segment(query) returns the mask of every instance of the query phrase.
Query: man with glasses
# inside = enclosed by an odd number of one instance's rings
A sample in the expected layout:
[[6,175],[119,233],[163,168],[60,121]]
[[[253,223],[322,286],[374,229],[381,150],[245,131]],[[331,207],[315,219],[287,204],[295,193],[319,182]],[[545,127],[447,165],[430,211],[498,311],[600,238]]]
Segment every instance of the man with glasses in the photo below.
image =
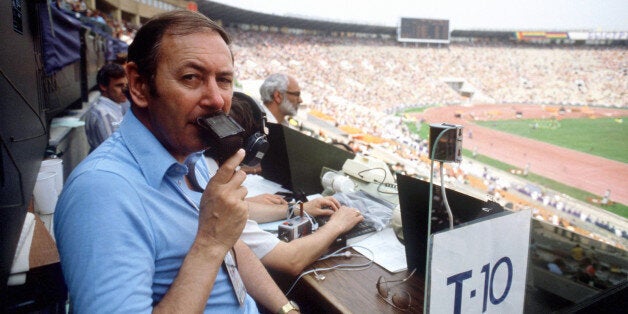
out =
[[267,114],[267,118],[268,122],[275,123],[287,124],[285,117],[296,115],[299,106],[302,102],[301,95],[301,91],[298,82],[294,77],[281,73],[277,73],[269,76],[262,84],[260,88],[260,93],[264,108]]

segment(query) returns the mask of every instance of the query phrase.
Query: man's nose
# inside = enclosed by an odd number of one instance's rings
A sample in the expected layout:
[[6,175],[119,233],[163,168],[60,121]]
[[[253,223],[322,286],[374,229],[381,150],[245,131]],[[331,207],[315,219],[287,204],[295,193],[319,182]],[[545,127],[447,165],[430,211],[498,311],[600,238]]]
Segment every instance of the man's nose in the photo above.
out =
[[218,85],[215,79],[210,79],[205,86],[203,93],[203,97],[201,101],[201,106],[206,106],[213,107],[217,109],[222,109],[225,104],[222,94],[224,92]]

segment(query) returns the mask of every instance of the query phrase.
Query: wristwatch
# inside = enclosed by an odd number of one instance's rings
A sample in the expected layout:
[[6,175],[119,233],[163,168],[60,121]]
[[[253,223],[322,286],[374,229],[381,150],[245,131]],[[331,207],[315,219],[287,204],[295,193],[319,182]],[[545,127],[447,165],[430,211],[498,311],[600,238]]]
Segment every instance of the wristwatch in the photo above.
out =
[[293,301],[289,301],[288,303],[283,306],[278,310],[277,314],[286,314],[293,310],[295,310],[298,312],[300,312],[299,306]]

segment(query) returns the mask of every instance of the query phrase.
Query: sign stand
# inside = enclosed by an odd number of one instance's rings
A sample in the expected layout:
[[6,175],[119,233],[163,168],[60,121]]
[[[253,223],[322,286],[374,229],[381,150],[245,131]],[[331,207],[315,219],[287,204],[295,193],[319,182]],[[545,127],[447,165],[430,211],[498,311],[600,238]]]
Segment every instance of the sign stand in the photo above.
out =
[[497,214],[459,226],[455,229],[435,233],[430,236],[429,268],[428,272],[429,288],[425,297],[428,302],[425,312],[436,313],[522,313],[524,304],[531,212],[526,210],[518,212],[505,212]]

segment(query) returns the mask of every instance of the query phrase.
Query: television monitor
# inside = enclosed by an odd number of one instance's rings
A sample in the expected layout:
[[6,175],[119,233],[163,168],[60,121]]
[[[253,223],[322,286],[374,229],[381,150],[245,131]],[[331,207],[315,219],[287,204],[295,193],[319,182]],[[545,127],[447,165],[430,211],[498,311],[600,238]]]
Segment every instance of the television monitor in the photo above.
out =
[[339,170],[347,159],[353,159],[356,155],[346,150],[322,141],[280,124],[268,123],[269,130],[268,139],[270,146],[262,162],[262,176],[267,179],[280,184],[285,188],[294,192],[304,193],[307,195],[319,193],[323,191],[320,178],[322,167]]
[[0,7],[0,21],[6,21],[0,24],[0,37],[3,43],[11,44],[0,50],[0,93],[2,100],[0,107],[0,279],[0,296],[6,296],[6,284],[28,206],[31,199],[37,175],[48,141],[48,131],[37,83],[39,79],[38,74],[40,70],[36,57],[32,26],[33,22],[34,3],[27,1],[13,1]]

